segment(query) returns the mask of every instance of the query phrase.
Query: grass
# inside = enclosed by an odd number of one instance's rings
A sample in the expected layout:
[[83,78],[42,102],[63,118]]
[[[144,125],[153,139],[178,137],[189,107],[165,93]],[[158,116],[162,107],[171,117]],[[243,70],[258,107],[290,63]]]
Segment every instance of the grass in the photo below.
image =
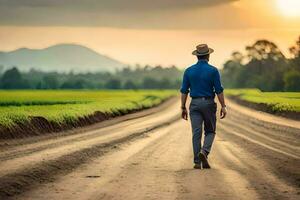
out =
[[242,100],[252,103],[259,104],[264,104],[270,108],[274,112],[299,112],[300,114],[300,92],[261,92],[260,90],[256,89],[227,89],[225,93],[225,94],[229,96],[233,96],[237,97]]
[[0,125],[7,127],[10,127],[19,122],[23,123],[29,121],[31,116],[37,116],[42,117],[50,121],[58,123],[62,123],[74,121],[80,117],[86,116],[92,114],[96,111],[111,113],[115,113],[119,110],[129,110],[152,107],[160,103],[165,99],[175,94],[175,91],[169,90],[143,90],[139,91],[127,90],[120,90],[86,91],[58,90],[43,90],[39,91],[33,90],[18,90],[10,91],[0,90]]

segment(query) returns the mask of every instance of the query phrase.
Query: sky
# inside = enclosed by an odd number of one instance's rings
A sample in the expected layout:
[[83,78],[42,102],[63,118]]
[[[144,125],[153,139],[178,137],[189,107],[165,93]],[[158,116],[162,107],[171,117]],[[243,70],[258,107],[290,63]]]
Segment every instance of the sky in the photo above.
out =
[[156,65],[160,64],[165,66],[176,65],[183,68],[195,62],[195,58],[190,54],[198,43],[206,43],[216,50],[210,61],[220,69],[223,63],[229,58],[232,51],[238,50],[242,51],[246,45],[250,45],[258,39],[268,39],[273,41],[288,55],[287,48],[294,44],[300,33],[300,0],[183,0],[84,0],[0,0],[0,51],[10,51],[21,47],[34,48],[43,48],[60,43],[74,43],[84,45],[93,49],[100,53],[114,58],[128,64],[147,64]]

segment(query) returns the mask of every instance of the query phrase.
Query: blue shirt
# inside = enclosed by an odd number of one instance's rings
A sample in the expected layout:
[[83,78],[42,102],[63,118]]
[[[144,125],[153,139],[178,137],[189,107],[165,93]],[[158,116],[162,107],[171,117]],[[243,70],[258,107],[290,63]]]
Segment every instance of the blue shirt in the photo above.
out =
[[220,75],[220,74],[217,68],[211,65],[205,60],[200,60],[194,65],[193,65],[185,70],[181,89],[181,93],[188,94],[190,91],[190,96],[193,97],[215,97],[215,93],[218,94],[222,93],[224,89],[223,88],[221,84]]

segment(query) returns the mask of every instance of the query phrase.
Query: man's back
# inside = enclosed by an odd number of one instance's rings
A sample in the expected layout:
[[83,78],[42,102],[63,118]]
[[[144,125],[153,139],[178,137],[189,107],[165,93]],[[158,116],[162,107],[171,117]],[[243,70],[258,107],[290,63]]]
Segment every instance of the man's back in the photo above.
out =
[[181,90],[181,92],[187,94],[191,89],[190,93],[190,97],[214,97],[216,92],[218,94],[224,91],[220,81],[220,75],[218,71],[215,67],[211,65],[205,60],[199,60],[196,64],[186,69],[185,73],[184,74],[183,82]]
[[[210,168],[207,157],[210,152],[215,137],[216,123],[216,111],[217,105],[214,100],[215,94],[216,93],[222,106],[220,114],[222,120],[226,115],[226,107],[224,99],[223,90],[220,79],[220,75],[218,69],[208,64],[210,54],[214,52],[213,48],[209,48],[207,44],[201,44],[196,47],[192,54],[198,57],[198,63],[185,70],[181,91],[181,100],[182,118],[186,120],[188,119],[188,113],[186,107],[187,94],[189,93],[192,98],[189,109],[190,116],[193,135],[192,139],[193,145],[195,169]],[[204,123],[205,138],[202,146],[201,138],[202,136],[202,126]]]

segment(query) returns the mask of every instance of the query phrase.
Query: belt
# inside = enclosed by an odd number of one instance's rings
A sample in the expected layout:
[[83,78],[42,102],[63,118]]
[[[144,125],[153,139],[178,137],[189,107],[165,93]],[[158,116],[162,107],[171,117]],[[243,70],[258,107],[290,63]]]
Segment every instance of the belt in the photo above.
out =
[[192,97],[192,99],[198,99],[207,100],[211,100],[215,98],[213,97]]

